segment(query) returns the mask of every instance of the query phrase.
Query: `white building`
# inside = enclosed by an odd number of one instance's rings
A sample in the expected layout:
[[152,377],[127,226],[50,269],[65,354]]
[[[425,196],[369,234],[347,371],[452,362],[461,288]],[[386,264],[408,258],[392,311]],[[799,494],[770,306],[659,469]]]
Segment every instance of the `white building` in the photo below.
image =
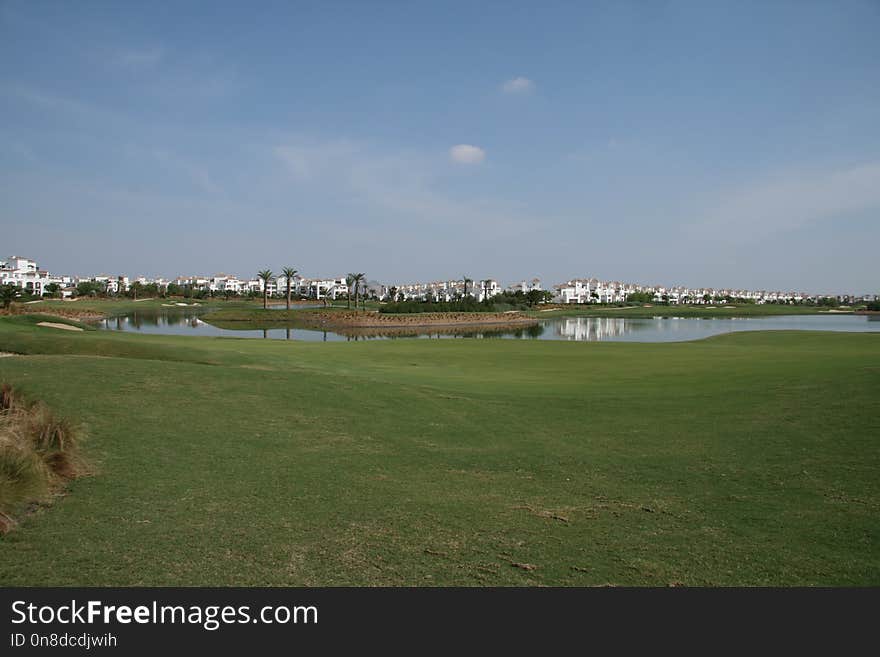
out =
[[18,256],[11,256],[4,261],[0,261],[0,284],[6,285],[11,284],[19,287],[22,291],[35,296],[42,296],[46,286],[52,283],[62,284],[59,278],[51,276],[48,271],[39,269],[36,262],[30,259]]
[[[313,299],[320,300],[327,298],[335,300],[339,297],[345,296],[349,290],[345,277],[330,279],[318,278],[310,279],[298,277],[297,293],[302,296]],[[282,286],[286,292],[286,282]]]
[[502,289],[497,281],[493,279],[484,279],[475,283],[474,295],[478,301],[482,301],[487,300],[501,293]]
[[520,291],[526,294],[531,291],[542,291],[541,281],[537,277],[528,282],[524,280],[511,285],[508,289],[515,293]]

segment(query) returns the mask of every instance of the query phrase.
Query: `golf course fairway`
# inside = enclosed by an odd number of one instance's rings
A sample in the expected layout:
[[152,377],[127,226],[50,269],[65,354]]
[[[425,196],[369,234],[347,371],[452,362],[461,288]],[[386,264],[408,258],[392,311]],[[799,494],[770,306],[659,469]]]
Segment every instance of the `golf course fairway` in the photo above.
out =
[[742,332],[696,342],[643,344],[494,340],[399,340],[335,343],[159,336],[37,326],[42,317],[0,318],[0,351],[17,354],[0,359],[0,378],[83,425],[94,475],[77,480],[54,503],[21,516],[19,527],[0,538],[0,585],[75,586],[591,585],[880,585],[880,334],[797,332]]

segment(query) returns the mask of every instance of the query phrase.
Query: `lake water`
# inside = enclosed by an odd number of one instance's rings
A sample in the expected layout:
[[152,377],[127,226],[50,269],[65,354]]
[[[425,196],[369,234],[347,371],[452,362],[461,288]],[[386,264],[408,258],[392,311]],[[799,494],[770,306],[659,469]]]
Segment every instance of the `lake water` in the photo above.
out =
[[565,317],[542,320],[538,326],[504,331],[480,330],[465,330],[454,332],[427,331],[417,335],[377,335],[355,330],[344,333],[296,328],[279,328],[236,330],[215,327],[201,320],[197,310],[141,311],[99,322],[100,328],[155,334],[217,336],[241,338],[323,341],[348,341],[405,337],[414,338],[494,338],[586,341],[672,342],[692,340],[735,331],[762,330],[809,330],[859,332],[880,332],[880,321],[871,321],[865,315],[836,315],[832,314],[739,318],[647,318]]

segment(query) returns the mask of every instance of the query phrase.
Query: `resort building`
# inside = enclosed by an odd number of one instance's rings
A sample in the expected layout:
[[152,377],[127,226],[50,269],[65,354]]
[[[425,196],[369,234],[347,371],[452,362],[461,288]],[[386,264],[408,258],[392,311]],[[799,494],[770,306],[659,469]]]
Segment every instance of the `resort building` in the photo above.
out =
[[[332,279],[318,278],[313,279],[299,278],[297,286],[297,294],[311,299],[320,300],[327,298],[334,300],[338,298],[344,297],[350,292],[345,277],[340,277]],[[286,283],[282,286],[286,291]]]
[[497,280],[493,279],[464,280],[457,280],[439,281],[378,286],[377,293],[381,299],[390,301],[394,290],[396,299],[443,302],[447,302],[462,298],[466,295],[481,301],[501,293],[502,289]]
[[[716,304],[738,302],[785,304],[815,303],[829,295],[842,305],[877,300],[878,294],[809,294],[802,292],[635,284],[590,278],[577,278],[552,286],[554,302],[564,304],[607,304],[624,303],[635,292],[640,300],[661,304]],[[127,293],[134,281],[144,286],[155,284],[163,293],[172,282],[185,290],[207,292],[216,295],[263,295],[264,282],[257,277],[245,279],[224,273],[207,276],[179,276],[171,280],[141,276],[132,279],[124,275],[101,274],[89,277],[51,275],[47,270],[40,269],[35,260],[19,256],[11,256],[0,262],[0,285],[11,284],[21,289],[23,293],[35,296],[47,294],[46,287],[54,283],[59,287],[50,289],[65,298],[75,296],[77,284],[84,282],[98,283],[104,292],[111,295]],[[361,295],[387,301],[396,300],[453,301],[466,295],[480,301],[494,297],[503,291],[496,279],[454,279],[391,285],[369,280],[360,286]],[[291,294],[317,300],[345,298],[350,291],[345,277],[327,278],[307,278],[297,275],[291,283]],[[506,288],[512,292],[544,290],[539,278],[512,283]],[[278,277],[267,284],[268,296],[286,296],[286,279]]]
[[52,278],[48,272],[39,268],[34,260],[18,256],[11,256],[4,261],[0,261],[0,284],[11,284],[22,289],[26,293],[38,296],[43,294],[45,286],[57,281]]
[[542,289],[540,278],[534,278],[528,282],[524,280],[520,282],[510,285],[508,289],[514,293],[519,292],[527,293],[531,291],[541,291]]

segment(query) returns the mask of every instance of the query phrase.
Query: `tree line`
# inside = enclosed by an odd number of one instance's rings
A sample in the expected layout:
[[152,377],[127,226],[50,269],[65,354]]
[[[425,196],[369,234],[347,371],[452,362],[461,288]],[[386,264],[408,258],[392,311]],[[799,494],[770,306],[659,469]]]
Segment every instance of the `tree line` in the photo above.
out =
[[[386,303],[378,309],[380,313],[399,314],[434,312],[502,312],[510,310],[525,310],[537,304],[546,302],[552,299],[552,293],[545,291],[533,290],[526,293],[519,291],[513,292],[507,291],[481,301],[470,295],[463,295],[456,299],[450,301],[422,300],[413,299],[409,300],[402,299],[398,301]],[[392,288],[392,294],[396,289]]]

